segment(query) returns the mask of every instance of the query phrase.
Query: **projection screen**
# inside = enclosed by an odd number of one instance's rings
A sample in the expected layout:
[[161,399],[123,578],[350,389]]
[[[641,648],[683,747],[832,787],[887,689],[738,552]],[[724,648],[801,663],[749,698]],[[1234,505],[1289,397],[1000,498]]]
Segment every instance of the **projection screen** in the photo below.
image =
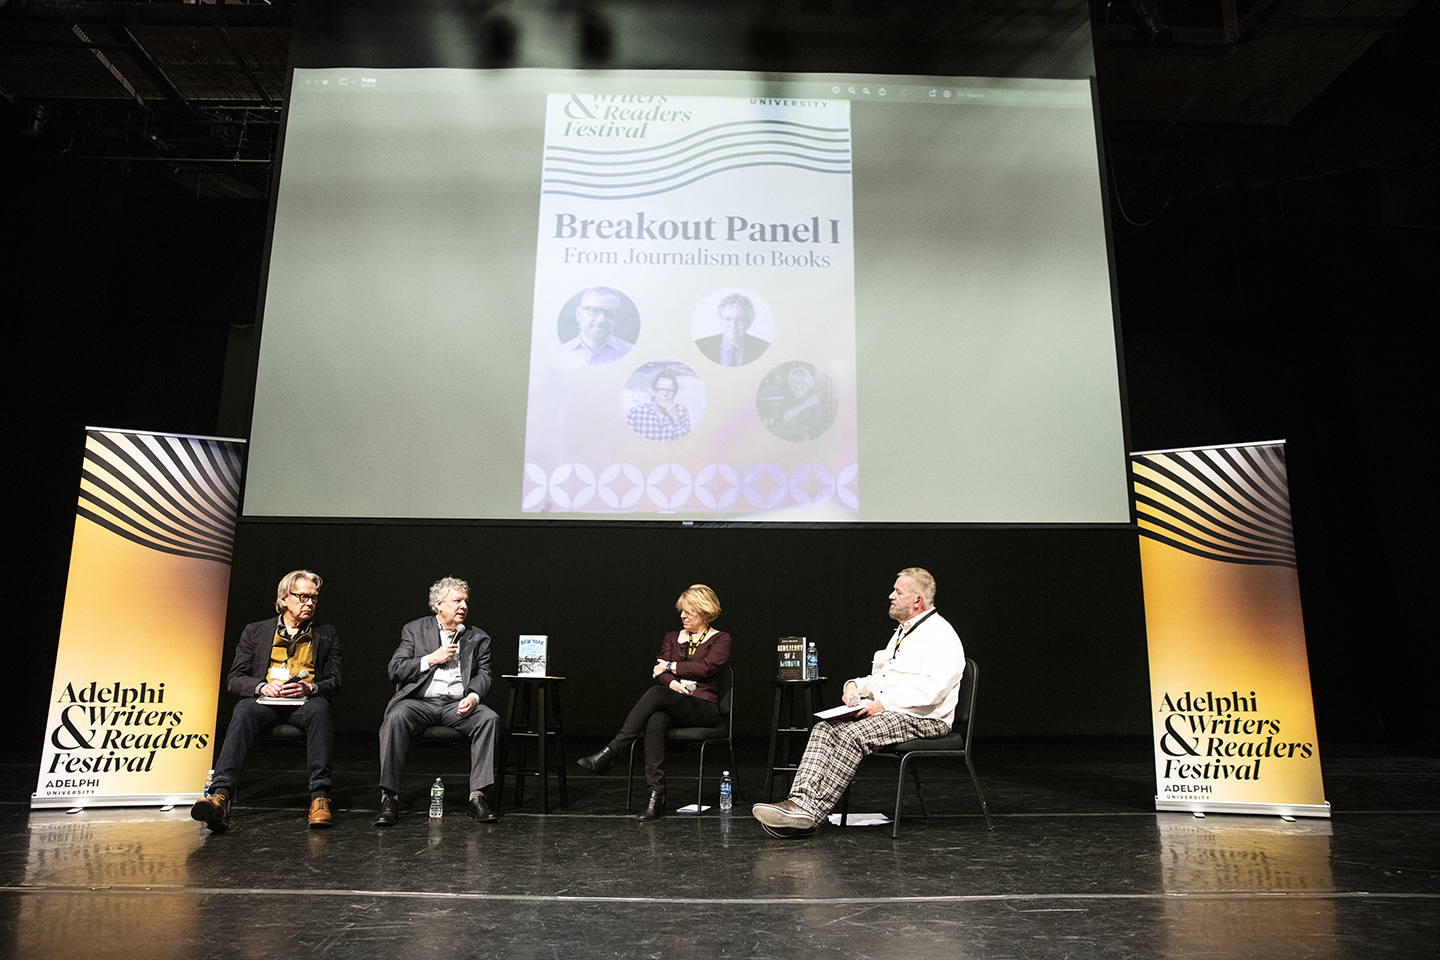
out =
[[1122,524],[1130,522],[1119,375],[1091,87],[1087,81],[664,72],[414,69],[295,69],[292,84],[268,273],[244,512],[251,517],[637,520],[808,523]]

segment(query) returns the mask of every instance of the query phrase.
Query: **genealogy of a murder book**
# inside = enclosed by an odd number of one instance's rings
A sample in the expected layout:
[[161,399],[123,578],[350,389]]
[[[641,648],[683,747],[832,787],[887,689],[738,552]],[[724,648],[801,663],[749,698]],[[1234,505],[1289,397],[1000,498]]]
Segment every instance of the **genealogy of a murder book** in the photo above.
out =
[[519,635],[518,665],[517,673],[521,676],[547,676],[547,635]]
[[803,679],[806,653],[806,637],[786,637],[779,639],[777,647],[778,661],[778,669],[777,678],[782,679]]

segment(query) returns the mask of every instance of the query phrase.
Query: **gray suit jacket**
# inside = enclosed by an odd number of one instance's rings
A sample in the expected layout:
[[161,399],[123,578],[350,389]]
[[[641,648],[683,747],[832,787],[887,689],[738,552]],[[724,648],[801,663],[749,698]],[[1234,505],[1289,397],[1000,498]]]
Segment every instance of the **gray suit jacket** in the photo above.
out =
[[[440,643],[440,631],[437,619],[433,615],[406,624],[402,629],[401,641],[389,663],[388,672],[390,678],[396,685],[396,690],[386,709],[405,698],[422,697],[436,669],[425,665],[422,659],[438,648]],[[458,637],[461,674],[465,694],[474,692],[483,702],[491,687],[490,654],[490,637],[486,632],[467,624]]]

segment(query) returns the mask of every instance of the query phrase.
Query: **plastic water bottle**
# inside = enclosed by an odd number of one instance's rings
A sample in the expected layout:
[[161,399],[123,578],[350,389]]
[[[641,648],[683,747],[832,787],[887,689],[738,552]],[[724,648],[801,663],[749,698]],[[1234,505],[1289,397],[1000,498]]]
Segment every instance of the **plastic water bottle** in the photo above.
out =
[[819,680],[818,653],[815,641],[809,641],[808,645],[805,672],[805,679],[810,680]]
[[445,789],[441,778],[436,778],[430,792],[429,818],[436,819],[443,817],[444,811],[444,799]]
[[720,783],[719,794],[719,809],[723,812],[728,812],[732,810],[733,802],[733,785],[728,770],[723,772]]
[[211,795],[214,772],[214,768],[211,768],[206,775],[202,792],[202,796],[207,796]]

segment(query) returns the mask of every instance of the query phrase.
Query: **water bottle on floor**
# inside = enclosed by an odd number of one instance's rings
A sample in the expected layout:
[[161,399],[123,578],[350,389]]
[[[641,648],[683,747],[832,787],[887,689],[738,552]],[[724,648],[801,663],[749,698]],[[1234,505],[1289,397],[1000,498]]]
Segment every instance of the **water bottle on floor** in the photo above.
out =
[[723,812],[727,812],[732,810],[733,800],[733,785],[728,770],[722,774],[719,791],[719,809]]
[[444,808],[444,797],[445,789],[441,778],[436,778],[430,792],[430,798],[429,818],[443,818]]

